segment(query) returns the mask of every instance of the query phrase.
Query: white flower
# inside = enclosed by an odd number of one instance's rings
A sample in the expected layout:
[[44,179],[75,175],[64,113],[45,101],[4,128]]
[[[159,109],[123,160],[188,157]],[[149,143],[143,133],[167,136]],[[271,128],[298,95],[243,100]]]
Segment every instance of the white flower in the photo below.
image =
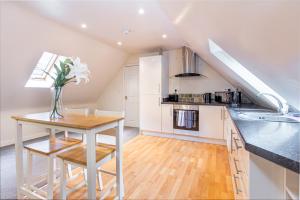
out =
[[68,74],[66,78],[75,78],[76,80],[76,84],[78,85],[81,81],[81,79],[84,79],[86,83],[89,81],[89,76],[90,72],[86,64],[80,62],[80,58],[77,57],[76,59],[72,59],[73,65],[69,65],[70,69],[70,73]]

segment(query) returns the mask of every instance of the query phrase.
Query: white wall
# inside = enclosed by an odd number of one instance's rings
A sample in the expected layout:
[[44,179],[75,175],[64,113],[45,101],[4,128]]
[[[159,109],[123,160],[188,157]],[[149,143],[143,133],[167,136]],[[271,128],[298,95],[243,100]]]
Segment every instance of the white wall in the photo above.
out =
[[[14,144],[15,140],[15,135],[17,130],[16,127],[16,121],[10,117],[14,115],[19,115],[31,113],[44,112],[50,111],[50,106],[48,107],[42,107],[30,108],[16,109],[1,111],[1,118],[0,116],[1,121],[0,125],[2,126],[0,128],[1,132],[0,143],[0,147],[9,145]],[[45,129],[36,127],[34,126],[24,126],[23,129],[23,139],[24,141],[36,138],[47,135],[48,134]],[[95,107],[96,107],[95,103],[87,103],[85,104],[72,104],[64,105],[65,107],[72,108],[89,108],[91,113],[92,113]]]
[[117,111],[123,111],[124,109],[124,75],[123,68],[121,68],[116,74],[114,78],[111,81],[105,88],[101,93],[101,94],[96,104],[97,108],[104,110]]
[[300,28],[299,24],[300,14],[300,1],[268,1],[255,0],[251,1],[178,1],[174,3],[166,1],[160,1],[162,8],[174,24],[176,29],[190,46],[208,63],[234,85],[240,87],[255,99],[257,92],[253,88],[244,81],[209,52],[208,43],[209,38],[213,40],[249,70],[287,100],[293,106],[300,109],[300,47]]
[[78,86],[71,84],[64,89],[64,103],[75,103],[96,102],[101,91],[109,81],[113,78],[115,74],[127,59],[127,54],[118,48],[114,48],[90,37],[32,13],[24,8],[14,4],[2,2],[1,15],[1,77],[1,109],[11,109],[31,107],[42,107],[50,104],[50,92],[46,89],[24,88],[24,86],[43,51],[47,51],[67,56],[80,57],[83,62],[87,63],[91,72],[90,83]]
[[208,92],[223,91],[228,88],[233,89],[233,86],[227,81],[211,67],[207,64],[206,63],[201,66],[201,68],[200,73],[208,77],[180,77],[182,78],[174,77],[170,77],[169,80],[169,93],[174,93],[174,90],[177,89],[178,93],[184,93],[199,94]]
[[[223,91],[224,89],[233,88],[233,86],[228,82],[219,74],[211,68],[208,64],[204,64],[201,68],[201,73],[205,74],[208,78],[199,77],[177,78],[173,77],[169,79],[169,92],[173,94],[174,89],[178,89],[179,93],[201,93],[219,91]],[[113,110],[120,111],[124,110],[124,80],[123,69],[120,69],[112,80],[105,88],[101,94],[96,104],[97,108],[105,110]],[[139,57],[144,56],[155,55],[159,54],[156,51],[155,53],[137,54],[130,55],[126,61],[125,66],[139,65]]]
[[[15,4],[1,1],[0,4],[0,70],[0,108],[1,112],[0,143],[1,146],[10,144],[14,141],[15,129],[15,123],[10,117],[14,114],[30,113],[43,111],[48,111],[50,106],[51,97],[49,89],[31,88],[24,88],[24,86],[43,51],[47,51],[62,55],[80,57],[83,62],[87,63],[91,72],[90,83],[83,85],[67,85],[64,90],[63,100],[65,105],[77,104],[95,104],[101,92],[107,84],[114,76],[127,59],[127,53],[117,48],[112,47],[95,39],[37,15],[26,9]],[[28,127],[25,130],[25,140],[43,135],[43,130]]]
[[130,55],[127,59],[125,63],[122,68],[119,69],[119,70],[115,75],[113,79],[108,83],[103,91],[102,91],[100,96],[97,101],[97,106],[99,109],[108,110],[118,111],[122,111],[125,109],[124,100],[124,74],[123,67],[128,66],[135,66],[139,65],[139,58],[140,56],[151,55],[156,55],[159,53],[155,52],[154,53],[134,54]]

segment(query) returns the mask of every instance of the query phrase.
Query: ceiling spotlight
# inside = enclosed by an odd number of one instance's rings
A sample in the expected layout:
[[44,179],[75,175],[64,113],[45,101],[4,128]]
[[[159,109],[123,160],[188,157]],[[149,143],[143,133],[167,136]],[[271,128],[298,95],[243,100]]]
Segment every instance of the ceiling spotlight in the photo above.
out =
[[81,24],[81,28],[87,28],[87,25],[85,24]]
[[142,15],[145,13],[144,9],[142,8],[141,7],[138,11],[139,14]]
[[167,36],[168,35],[164,34],[162,36],[163,39],[167,38]]
[[122,46],[122,42],[120,41],[116,43],[120,46]]

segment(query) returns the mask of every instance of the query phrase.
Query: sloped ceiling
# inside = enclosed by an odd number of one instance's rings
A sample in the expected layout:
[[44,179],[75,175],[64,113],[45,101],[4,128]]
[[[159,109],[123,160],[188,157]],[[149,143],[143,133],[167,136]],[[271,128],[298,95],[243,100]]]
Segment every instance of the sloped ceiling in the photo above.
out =
[[[291,105],[300,109],[300,49],[299,27],[300,11],[300,1],[263,1],[259,0],[231,1],[204,0],[200,1],[189,0],[175,1],[164,0],[158,1],[125,1],[28,1],[21,3],[16,3],[27,10],[57,22],[53,23],[47,20],[47,26],[41,26],[46,19],[39,19],[37,25],[29,20],[21,23],[20,29],[10,25],[15,23],[20,26],[15,18],[10,16],[10,21],[6,21],[8,30],[4,30],[1,39],[1,49],[3,40],[5,47],[16,47],[16,54],[12,49],[4,55],[6,56],[9,52],[11,57],[16,58],[13,64],[6,68],[6,73],[19,70],[19,75],[15,76],[16,83],[11,80],[12,76],[0,78],[10,83],[19,85],[7,91],[6,101],[14,101],[16,91],[20,92],[25,99],[32,95],[38,98],[43,98],[49,95],[46,91],[36,93],[32,91],[24,91],[23,85],[31,72],[31,68],[35,63],[39,54],[45,49],[45,41],[54,40],[46,44],[50,50],[71,55],[78,55],[92,67],[96,66],[92,73],[93,79],[90,84],[83,86],[84,90],[70,89],[65,96],[70,96],[74,92],[78,97],[68,97],[74,100],[92,100],[100,94],[94,90],[101,91],[107,82],[113,75],[125,56],[125,51],[130,53],[150,51],[158,48],[171,49],[187,44],[193,49],[211,66],[234,85],[240,87],[255,98],[255,91],[241,79],[208,52],[208,38],[212,39],[248,69],[281,95],[286,98]],[[73,43],[84,35],[94,37],[88,41],[89,45],[83,45],[87,42]],[[133,31],[128,36],[122,33],[123,27],[127,27]],[[14,36],[15,41],[8,43],[3,36]],[[139,7],[144,8],[145,14],[141,16],[136,13]],[[26,69],[19,66],[21,59],[26,59]],[[81,23],[87,23],[87,29],[83,30],[79,27]],[[123,47],[116,47],[117,41],[123,41]],[[52,27],[58,27],[65,30],[63,34]],[[14,14],[18,16],[26,11],[19,10]],[[160,38],[163,33],[168,35],[167,39]],[[19,51],[18,44],[23,44],[23,48]],[[31,46],[38,46],[34,51]],[[74,37],[74,31],[79,33]],[[61,34],[65,37],[55,37]],[[63,27],[70,27],[72,31]],[[98,42],[103,40],[106,44],[102,43]],[[31,24],[31,29],[26,25]],[[33,39],[37,41],[31,44]],[[29,52],[24,46],[28,46]]]
[[[55,0],[53,1],[27,1],[19,4],[43,16],[61,23],[62,24],[92,36],[113,46],[117,46],[117,42],[121,41],[123,44],[122,48],[128,52],[133,53],[147,52],[155,50],[157,51],[161,47],[166,49],[175,48],[182,46],[183,41],[165,14],[161,9],[156,0],[131,0],[91,1],[63,1]],[[138,12],[139,8],[143,8],[145,12],[142,16]],[[83,30],[80,26],[83,23],[87,24],[87,28]],[[162,38],[163,33],[167,35],[167,40]],[[129,30],[128,34],[123,33],[124,30]]]
[[8,3],[1,3],[1,43],[0,41],[1,53],[1,110],[38,107],[49,107],[50,103],[50,90],[43,88],[24,88],[24,86],[43,51],[47,51],[61,55],[68,56],[80,57],[83,63],[87,63],[91,72],[90,82],[79,86],[73,85],[66,86],[63,97],[66,104],[94,103],[98,98],[101,91],[125,62],[127,58],[127,53],[120,49],[112,47],[88,36],[65,27],[52,21],[50,21],[14,4]]
[[209,53],[208,44],[208,38],[212,39],[226,51],[239,61],[243,65],[286,99],[292,105],[300,110],[300,28],[299,24],[300,14],[300,1],[238,1],[193,1],[186,0],[173,2],[167,1],[161,1],[162,8],[166,13],[176,29],[194,50],[205,60],[233,84],[242,88],[246,91],[254,96],[255,91],[213,56]]

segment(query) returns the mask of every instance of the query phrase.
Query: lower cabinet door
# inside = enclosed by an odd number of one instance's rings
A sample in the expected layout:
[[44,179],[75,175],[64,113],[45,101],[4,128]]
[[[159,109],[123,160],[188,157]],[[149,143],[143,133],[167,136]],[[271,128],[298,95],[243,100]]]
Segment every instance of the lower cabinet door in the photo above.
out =
[[160,95],[146,95],[144,94],[140,96],[140,128],[142,131],[146,131],[161,132],[161,100]]
[[171,104],[162,104],[162,132],[165,133],[170,133],[172,134],[174,132],[173,127],[173,105]]
[[199,135],[200,137],[204,137],[216,139],[224,139],[223,128],[223,109],[225,109],[221,106],[199,106]]

